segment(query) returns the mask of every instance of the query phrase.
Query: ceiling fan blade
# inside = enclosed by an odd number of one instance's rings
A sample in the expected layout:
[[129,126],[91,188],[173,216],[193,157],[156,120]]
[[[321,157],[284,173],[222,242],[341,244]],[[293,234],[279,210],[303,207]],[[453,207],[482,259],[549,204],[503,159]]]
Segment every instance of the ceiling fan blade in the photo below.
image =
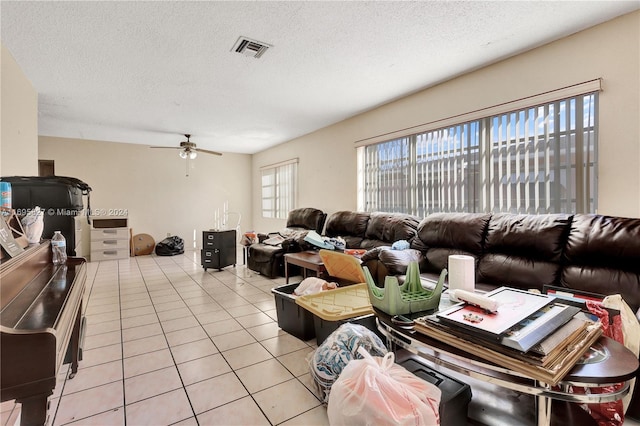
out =
[[197,148],[197,152],[201,152],[215,155],[222,156],[222,153],[214,151],[207,150],[203,149]]
[[154,148],[169,149],[182,149],[182,147],[174,147],[158,146],[150,146],[150,148]]

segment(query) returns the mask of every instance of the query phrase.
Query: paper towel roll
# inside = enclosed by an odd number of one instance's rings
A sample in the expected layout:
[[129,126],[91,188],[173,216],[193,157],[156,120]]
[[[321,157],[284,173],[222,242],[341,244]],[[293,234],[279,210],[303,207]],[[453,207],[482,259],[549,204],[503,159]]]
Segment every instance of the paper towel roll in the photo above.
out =
[[474,257],[466,255],[450,255],[448,258],[448,263],[449,289],[457,290],[458,289],[465,290],[471,292],[475,291],[475,261]]

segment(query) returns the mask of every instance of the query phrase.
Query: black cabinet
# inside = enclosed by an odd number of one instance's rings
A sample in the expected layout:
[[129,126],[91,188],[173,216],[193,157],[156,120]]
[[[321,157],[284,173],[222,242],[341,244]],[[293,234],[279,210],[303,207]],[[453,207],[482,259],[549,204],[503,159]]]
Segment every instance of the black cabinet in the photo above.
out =
[[236,230],[227,230],[225,231],[203,231],[203,248],[201,251],[201,261],[204,269],[211,268],[215,268],[219,270],[230,265],[236,266]]
[[39,177],[33,176],[14,176],[0,178],[2,181],[11,183],[12,208],[16,210],[19,215],[24,215],[30,210],[37,206],[44,210],[44,223],[42,239],[51,239],[56,230],[60,230],[66,240],[66,249],[69,256],[83,255],[85,253],[76,253],[76,249],[80,249],[81,238],[81,226],[80,219],[83,214],[84,204],[83,197],[87,195],[87,205],[89,205],[89,195],[91,188],[85,183],[75,178],[60,176]]

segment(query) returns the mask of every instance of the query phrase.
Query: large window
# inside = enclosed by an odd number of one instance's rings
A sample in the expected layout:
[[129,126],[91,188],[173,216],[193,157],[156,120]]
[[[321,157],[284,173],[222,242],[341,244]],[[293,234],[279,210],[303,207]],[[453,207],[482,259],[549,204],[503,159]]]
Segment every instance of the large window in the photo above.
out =
[[297,158],[291,160],[261,168],[262,196],[262,216],[266,218],[273,218],[286,219],[290,211],[296,208],[297,198]]
[[402,212],[422,216],[435,212],[504,212],[538,214],[549,213],[596,212],[597,203],[596,183],[597,147],[597,108],[598,92],[571,97],[543,104],[479,118],[359,148],[360,208],[367,211]]

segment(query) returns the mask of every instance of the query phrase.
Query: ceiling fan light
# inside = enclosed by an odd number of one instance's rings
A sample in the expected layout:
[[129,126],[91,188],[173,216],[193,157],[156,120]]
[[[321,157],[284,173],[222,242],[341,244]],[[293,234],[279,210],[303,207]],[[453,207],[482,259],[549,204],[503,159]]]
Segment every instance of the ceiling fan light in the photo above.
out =
[[195,151],[190,151],[189,154],[189,158],[191,159],[195,159],[197,156],[197,152]]
[[188,153],[184,150],[180,150],[182,151],[179,151],[179,155],[182,159],[186,159],[188,157]]

